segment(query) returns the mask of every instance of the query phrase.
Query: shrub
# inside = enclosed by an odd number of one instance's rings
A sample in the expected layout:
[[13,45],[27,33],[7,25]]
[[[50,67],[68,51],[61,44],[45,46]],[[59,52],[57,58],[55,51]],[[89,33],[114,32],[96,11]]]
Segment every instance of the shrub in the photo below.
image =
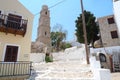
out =
[[48,63],[49,62],[53,62],[53,60],[52,56],[46,55],[45,57],[45,61]]

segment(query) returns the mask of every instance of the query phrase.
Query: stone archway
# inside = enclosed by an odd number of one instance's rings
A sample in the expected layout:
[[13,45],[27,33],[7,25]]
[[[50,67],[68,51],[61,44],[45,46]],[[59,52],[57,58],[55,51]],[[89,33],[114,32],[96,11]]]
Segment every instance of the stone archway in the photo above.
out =
[[101,53],[99,53],[99,57],[98,55],[101,66],[101,68],[108,68],[107,62],[107,58],[105,54]]
[[99,53],[99,56],[100,62],[107,62],[107,58],[106,58],[105,54],[101,53]]

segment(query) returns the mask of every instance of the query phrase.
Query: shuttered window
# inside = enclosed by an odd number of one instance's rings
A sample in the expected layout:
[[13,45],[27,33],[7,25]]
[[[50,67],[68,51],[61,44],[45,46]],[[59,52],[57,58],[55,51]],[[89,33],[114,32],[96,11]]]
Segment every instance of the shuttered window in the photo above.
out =
[[17,60],[18,50],[18,46],[12,46],[8,45],[6,48],[6,51],[4,61],[7,62],[16,62]]
[[112,24],[115,23],[114,18],[112,17],[110,18],[108,18],[108,24]]
[[111,31],[111,35],[112,39],[117,38],[118,38],[118,34],[117,31]]

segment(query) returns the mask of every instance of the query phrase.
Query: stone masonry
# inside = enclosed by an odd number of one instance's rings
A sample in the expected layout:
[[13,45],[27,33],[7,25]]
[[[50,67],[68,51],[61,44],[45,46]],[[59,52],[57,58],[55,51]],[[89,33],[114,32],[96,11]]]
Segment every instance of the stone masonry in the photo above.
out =
[[48,9],[48,6],[44,5],[43,4],[42,9],[40,13],[39,23],[38,27],[37,31],[38,29],[37,34],[37,38],[35,42],[32,42],[31,48],[31,52],[34,53],[39,53],[44,52],[44,48],[47,47],[49,48],[51,46],[50,31],[50,13]]
[[97,19],[99,25],[100,33],[103,44],[104,47],[117,46],[119,46],[120,44],[120,42],[118,32],[117,26],[114,20],[114,15],[112,15],[103,17]]

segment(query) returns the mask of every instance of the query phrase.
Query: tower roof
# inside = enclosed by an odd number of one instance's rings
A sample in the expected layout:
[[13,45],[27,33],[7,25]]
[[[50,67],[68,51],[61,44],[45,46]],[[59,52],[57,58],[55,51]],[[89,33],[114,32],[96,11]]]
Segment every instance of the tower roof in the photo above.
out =
[[48,9],[48,6],[47,5],[43,5],[42,8],[43,9]]

